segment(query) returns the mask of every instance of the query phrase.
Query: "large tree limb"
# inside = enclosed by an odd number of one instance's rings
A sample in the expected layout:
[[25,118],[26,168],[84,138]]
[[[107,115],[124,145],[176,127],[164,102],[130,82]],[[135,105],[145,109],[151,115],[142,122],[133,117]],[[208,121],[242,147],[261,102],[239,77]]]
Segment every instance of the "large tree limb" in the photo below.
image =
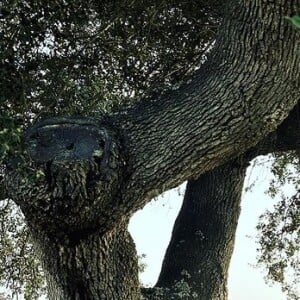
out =
[[166,252],[161,271],[156,287],[162,287],[174,293],[181,282],[185,282],[190,287],[190,295],[197,294],[196,299],[227,300],[227,285],[228,269],[234,246],[234,241],[240,210],[241,197],[246,169],[250,160],[257,156],[271,153],[300,149],[300,143],[299,106],[297,105],[282,124],[262,141],[239,158],[227,163],[201,175],[198,179],[188,181],[182,207],[176,220],[169,245]]
[[[297,33],[289,28],[282,16],[290,14],[296,7],[296,3],[284,3],[280,1],[254,3],[246,1],[232,1],[214,48],[206,64],[200,70],[191,83],[155,102],[142,103],[125,115],[122,127],[127,135],[130,154],[133,164],[132,183],[136,192],[142,185],[146,196],[152,196],[164,189],[175,186],[185,179],[208,170],[237,155],[256,143],[276,127],[285,117],[298,100],[300,59],[296,53],[300,40]],[[242,37],[243,43],[238,42]]]
[[246,169],[247,165],[240,165],[237,161],[232,161],[201,175],[198,179],[188,181],[182,207],[174,225],[172,236],[163,263],[161,271],[156,287],[168,289],[174,294],[179,288],[180,284],[188,286],[190,296],[186,299],[211,300],[223,300],[227,299],[227,273],[233,249],[236,228],[240,212],[240,202]]
[[[92,121],[100,130],[113,132],[112,140],[122,141],[120,151],[126,159],[126,180],[117,185],[122,197],[118,202],[127,203],[117,210],[114,203],[114,215],[119,214],[116,219],[139,208],[151,198],[191,177],[209,170],[242,153],[248,148],[254,145],[276,127],[287,115],[299,98],[299,73],[300,57],[297,52],[299,47],[299,34],[283,18],[297,10],[296,2],[279,0],[268,2],[261,1],[257,3],[242,1],[229,1],[222,29],[219,34],[214,48],[207,62],[189,83],[152,101],[143,101],[134,107],[99,122]],[[49,120],[46,126],[39,124],[34,128],[41,132],[52,127],[53,134],[59,134],[68,124],[73,128],[79,121],[70,119],[65,121]],[[32,152],[39,151],[45,146],[39,139],[28,138]],[[38,156],[32,155],[34,160]]]
[[[45,265],[58,287],[62,281],[60,299],[75,299],[70,289],[75,279],[67,274],[76,274],[76,282],[84,285],[85,295],[75,296],[79,299],[89,299],[90,295],[98,295],[93,299],[100,299],[99,293],[93,293],[93,283],[83,277],[90,274],[98,283],[107,282],[108,287],[118,283],[117,270],[110,270],[110,249],[114,251],[114,241],[119,244],[118,239],[110,240],[110,234],[117,234],[118,225],[124,228],[130,215],[154,196],[192,177],[206,172],[240,155],[273,131],[288,114],[299,99],[299,73],[300,57],[297,52],[300,44],[299,34],[283,18],[296,12],[298,1],[286,1],[282,0],[262,1],[231,0],[228,4],[222,28],[207,62],[198,72],[191,81],[180,88],[162,95],[159,99],[143,101],[133,107],[99,119],[65,118],[54,119],[37,123],[28,133],[27,139],[32,159],[41,165],[42,173],[30,170],[32,177],[29,181],[28,173],[24,176],[14,169],[5,179],[9,195],[21,208],[36,240],[45,255],[51,256],[52,265]],[[94,248],[104,260],[107,268],[98,278],[93,271],[93,255],[88,253],[82,257],[83,261],[92,262],[81,266],[75,254],[82,249],[92,252]],[[137,283],[125,281],[117,286],[121,294],[117,299],[128,299],[129,291],[137,291]],[[122,257],[134,270],[136,264],[131,255]],[[132,300],[140,297],[133,293]],[[66,255],[56,256],[59,251]],[[106,299],[111,299],[109,292]]]

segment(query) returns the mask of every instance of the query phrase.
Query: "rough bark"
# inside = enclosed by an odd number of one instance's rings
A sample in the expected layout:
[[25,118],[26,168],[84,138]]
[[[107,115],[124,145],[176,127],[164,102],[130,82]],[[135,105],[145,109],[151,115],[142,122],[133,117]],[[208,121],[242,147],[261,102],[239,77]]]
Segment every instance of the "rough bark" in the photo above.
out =
[[[46,247],[40,247],[46,268],[55,279],[56,284],[61,283],[63,297],[76,297],[80,299],[113,299],[110,287],[116,283],[110,269],[95,276],[97,283],[85,279],[86,273],[76,268],[76,249],[101,249],[101,259],[111,266],[113,262],[108,254],[119,246],[114,235],[124,236],[124,225],[131,214],[161,192],[182,182],[212,169],[241,154],[276,128],[297,102],[299,98],[299,73],[300,57],[297,52],[300,44],[299,34],[283,19],[297,10],[297,1],[274,0],[270,1],[231,0],[228,4],[223,24],[217,38],[215,46],[207,62],[190,81],[177,90],[166,93],[158,99],[143,101],[131,108],[122,111],[118,114],[97,119],[69,118],[52,119],[38,123],[28,132],[27,141],[32,159],[40,164],[41,172],[28,168],[33,180],[27,181],[29,175],[23,176],[12,172],[7,184],[10,196],[21,208],[36,240],[43,236],[41,244],[45,243]],[[137,299],[133,285],[129,281],[127,286],[120,284],[114,293],[124,295],[124,299]],[[58,245],[63,245],[65,256],[60,261],[56,257],[59,253]],[[83,295],[74,289],[74,281],[86,290]],[[132,270],[130,259],[124,265],[123,271]],[[83,257],[83,261],[95,262],[92,256]],[[77,246],[68,248],[69,241],[76,241]],[[107,292],[101,289],[102,282],[108,286]],[[96,284],[100,285],[96,293],[91,292]],[[70,268],[64,264],[70,260]],[[132,293],[131,298],[125,298]]]
[[[84,238],[76,239],[76,237],[69,239],[51,240],[42,233],[32,232],[36,239],[36,243],[46,275],[49,299],[52,300],[83,300],[106,299],[125,300],[138,299],[141,297],[139,287],[137,258],[134,243],[127,229],[127,224],[121,224],[123,225],[103,235],[95,234],[90,234]],[[36,230],[32,227],[32,231]]]
[[126,168],[128,172],[124,196],[128,212],[141,207],[149,199],[167,189],[175,186],[187,179],[211,169],[240,154],[255,144],[275,128],[287,115],[299,98],[299,72],[300,58],[297,52],[300,42],[299,33],[286,22],[284,16],[293,14],[297,8],[297,1],[259,1],[255,3],[242,1],[229,1],[225,19],[217,38],[215,47],[207,61],[190,82],[179,89],[162,95],[159,99],[143,101],[134,107],[107,118],[96,126],[109,129],[116,134],[116,138],[123,140],[122,152],[128,157]]
[[155,287],[165,287],[169,288],[181,282],[185,282],[189,286],[191,293],[186,299],[217,300],[222,300],[227,299],[227,288],[226,290],[228,268],[234,245],[234,239],[240,211],[240,202],[244,178],[247,165],[231,162],[204,174],[194,181],[192,180],[188,182],[182,208],[177,218],[173,229],[172,238],[167,250],[158,281]]
[[217,38],[215,47],[208,59],[207,63],[201,68],[192,81],[177,91],[167,94],[157,101],[142,103],[125,115],[121,127],[126,131],[131,161],[133,165],[131,179],[135,192],[143,185],[143,194],[138,193],[139,198],[156,195],[167,187],[174,187],[185,179],[208,170],[243,152],[276,128],[299,99],[299,57],[296,53],[300,40],[296,33],[291,31],[282,16],[291,14],[296,9],[296,2],[276,1],[267,2],[230,1],[225,20]]
[[[255,147],[244,154],[238,159],[229,162],[200,176],[197,180],[188,180],[182,207],[176,220],[169,245],[166,252],[160,275],[155,287],[167,289],[175,294],[180,284],[185,283],[189,288],[190,295],[185,299],[214,300],[227,300],[227,283],[228,269],[234,246],[234,240],[240,209],[241,196],[246,169],[249,161],[257,156],[274,152],[300,149],[300,129],[299,106],[297,105],[282,124]],[[155,288],[151,293],[155,295]],[[163,299],[169,299],[165,295]]]

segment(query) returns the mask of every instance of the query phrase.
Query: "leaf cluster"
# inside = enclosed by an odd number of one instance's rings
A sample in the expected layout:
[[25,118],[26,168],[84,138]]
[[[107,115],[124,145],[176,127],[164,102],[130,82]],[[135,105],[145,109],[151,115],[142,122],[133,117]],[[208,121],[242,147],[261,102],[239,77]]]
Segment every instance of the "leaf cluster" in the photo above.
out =
[[[257,226],[258,234],[258,265],[263,267],[266,271],[266,280],[270,282],[275,282],[280,283],[282,289],[287,295],[289,299],[295,300],[299,299],[299,294],[300,274],[299,270],[300,260],[300,161],[298,152],[293,151],[282,154],[276,154],[271,169],[274,177],[271,181],[267,193],[273,198],[280,196],[280,200],[276,204],[273,209],[265,212],[260,218]],[[286,198],[284,189],[287,185],[294,189],[294,195]]]
[[13,202],[9,200],[0,202],[0,239],[1,243],[0,252],[0,284],[3,285],[11,291],[12,297],[22,294],[26,300],[37,299],[45,290],[44,276],[38,260],[35,256],[29,233],[25,225],[23,217],[20,211]]

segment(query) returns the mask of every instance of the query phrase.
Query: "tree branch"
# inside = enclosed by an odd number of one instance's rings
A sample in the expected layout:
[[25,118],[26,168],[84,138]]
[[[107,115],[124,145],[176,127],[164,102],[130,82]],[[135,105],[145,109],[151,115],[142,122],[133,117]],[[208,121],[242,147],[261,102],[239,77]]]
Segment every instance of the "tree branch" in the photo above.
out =
[[[154,100],[146,100],[115,115],[92,121],[101,132],[109,132],[111,141],[120,146],[118,152],[120,157],[124,157],[126,174],[122,173],[122,163],[118,164],[122,174],[109,191],[104,200],[99,199],[97,203],[102,203],[105,209],[101,209],[103,216],[97,216],[96,226],[114,222],[142,207],[146,202],[163,191],[178,185],[183,181],[212,169],[241,154],[276,128],[297,102],[299,98],[299,73],[300,57],[297,52],[300,41],[299,34],[283,18],[297,9],[296,3],[279,0],[271,2],[260,1],[255,5],[248,1],[229,1],[222,28],[207,62],[197,73],[191,81],[177,90],[169,92]],[[72,119],[59,122],[55,119],[47,121],[47,125],[38,124],[32,129],[44,133],[64,136],[79,124],[84,127],[85,119]],[[50,151],[46,141],[41,137],[29,138],[32,157],[36,160],[35,150],[39,154],[46,149]],[[49,166],[65,157],[55,152],[55,160],[47,158],[41,162]],[[85,171],[92,172],[93,168],[87,167]],[[74,161],[87,158],[78,156]],[[67,191],[64,198],[71,198]],[[106,209],[112,213],[107,216]],[[104,151],[100,145],[98,151]],[[100,178],[96,185],[102,183]],[[242,39],[243,43],[236,43]],[[73,154],[67,158],[72,159]]]
[[[143,198],[153,197],[167,188],[173,187],[190,177],[204,172],[243,152],[274,130],[286,116],[299,99],[299,57],[296,53],[299,45],[299,34],[286,23],[283,16],[296,9],[295,4],[284,5],[285,12],[279,13],[280,0],[275,3],[261,4],[261,11],[254,8],[250,2],[242,1],[232,1],[221,30],[216,41],[216,45],[207,62],[199,71],[191,82],[177,91],[167,94],[157,101],[143,102],[123,115],[121,125],[128,139],[128,149],[133,167],[131,179],[133,190],[138,192],[138,197],[141,198],[140,187],[143,186]],[[270,14],[275,16],[270,24]],[[236,43],[242,37],[243,43]]]
[[[185,282],[189,286],[191,295],[197,293],[197,299],[210,299],[227,300],[227,283],[228,269],[234,245],[234,239],[239,216],[242,189],[248,162],[257,156],[277,152],[300,149],[300,140],[299,105],[297,105],[276,131],[270,134],[255,147],[246,152],[242,157],[229,162],[201,175],[198,179],[188,181],[182,207],[175,222],[170,242],[165,255],[161,271],[156,287],[166,289],[175,294],[178,283]],[[151,293],[155,295],[155,287]],[[169,296],[162,299],[168,299]]]

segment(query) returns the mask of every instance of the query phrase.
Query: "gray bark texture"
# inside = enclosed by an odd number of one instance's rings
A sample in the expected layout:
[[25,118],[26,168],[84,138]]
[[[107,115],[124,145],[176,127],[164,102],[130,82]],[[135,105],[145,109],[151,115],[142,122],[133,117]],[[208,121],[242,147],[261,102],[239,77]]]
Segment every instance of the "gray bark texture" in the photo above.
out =
[[169,244],[156,287],[169,288],[174,289],[173,293],[176,294],[176,289],[180,289],[180,284],[186,284],[189,288],[189,293],[186,299],[217,300],[223,300],[227,299],[227,279],[228,269],[234,245],[234,241],[236,229],[240,212],[240,202],[244,179],[247,165],[234,161],[219,167],[202,175],[196,180],[192,180],[188,182],[182,207],[174,225],[171,242]]
[[159,278],[153,290],[148,292],[150,298],[155,299],[159,288],[169,289],[169,293],[160,298],[167,299],[179,293],[180,289],[189,286],[186,299],[201,299],[224,300],[228,299],[227,286],[228,269],[234,246],[234,239],[239,216],[241,196],[246,169],[250,161],[257,156],[277,152],[300,149],[299,106],[297,105],[281,125],[253,148],[249,150],[240,157],[201,175],[197,180],[189,180],[186,189],[183,204],[174,226],[171,240],[167,249]]
[[[6,184],[10,197],[21,207],[36,243],[49,278],[52,299],[140,299],[141,295],[138,286],[134,248],[126,228],[129,217],[152,198],[188,179],[195,178],[239,156],[262,140],[282,122],[299,100],[300,37],[298,32],[287,23],[284,17],[293,15],[299,7],[299,1],[286,1],[280,0],[264,1],[228,0],[224,19],[213,49],[206,62],[190,81],[178,89],[166,93],[155,99],[140,102],[131,108],[122,110],[117,114],[98,118],[57,118],[39,122],[28,131],[27,140],[30,155],[40,168],[42,176],[38,176],[31,166],[29,171],[36,182],[29,184],[25,177],[12,171]],[[229,259],[224,257],[231,254],[234,228],[227,231],[221,228],[218,236],[225,235],[225,253],[211,262],[212,267],[220,264],[220,269],[227,270]],[[227,216],[223,211],[214,222],[236,222],[238,213],[238,203],[224,202],[217,196],[215,201],[220,201],[220,211],[231,207],[236,210],[233,216]],[[231,177],[227,183],[240,182],[244,169],[230,170]],[[192,199],[193,213],[201,212],[201,204]],[[232,185],[232,194],[239,195],[240,189]],[[206,190],[206,194],[217,192],[212,187]],[[207,246],[212,249],[216,242],[209,242]],[[198,238],[192,242],[200,246]],[[207,227],[208,233],[216,229]],[[220,287],[220,294],[224,293],[224,288]]]
[[39,240],[36,240],[36,244],[41,255],[43,267],[47,271],[46,275],[49,299],[54,300],[113,299],[139,299],[140,295],[138,275],[138,265],[134,242],[127,230],[127,223],[122,225],[107,233],[102,235],[96,234],[91,234],[78,240],[62,239],[56,241],[50,240],[39,235]]

